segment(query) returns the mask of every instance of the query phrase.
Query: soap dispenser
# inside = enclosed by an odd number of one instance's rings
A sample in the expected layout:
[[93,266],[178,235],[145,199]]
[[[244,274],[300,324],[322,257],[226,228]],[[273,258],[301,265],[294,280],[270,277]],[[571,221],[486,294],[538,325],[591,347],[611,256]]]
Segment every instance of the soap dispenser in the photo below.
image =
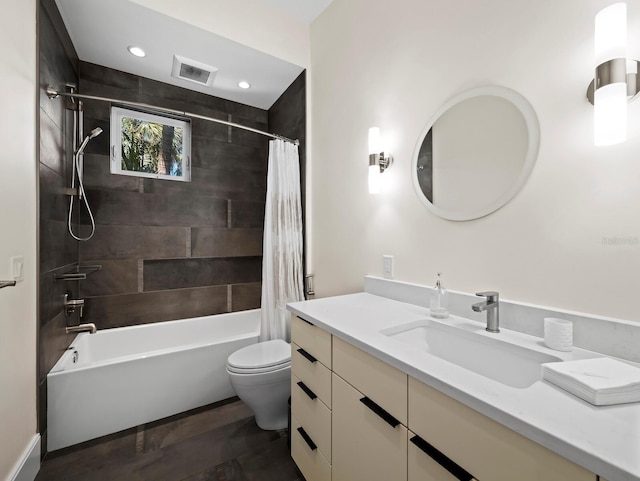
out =
[[443,319],[449,317],[448,291],[444,288],[440,279],[441,273],[437,273],[437,279],[436,284],[431,295],[430,304],[430,315],[435,318]]

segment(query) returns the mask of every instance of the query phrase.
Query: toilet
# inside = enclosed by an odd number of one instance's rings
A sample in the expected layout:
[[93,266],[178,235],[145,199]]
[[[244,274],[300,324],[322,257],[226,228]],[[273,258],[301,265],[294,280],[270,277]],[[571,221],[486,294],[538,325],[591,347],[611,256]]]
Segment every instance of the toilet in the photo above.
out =
[[227,371],[230,377],[230,381],[238,397],[253,411],[257,425],[264,430],[275,430],[287,428],[288,422],[288,399],[290,395],[291,355],[291,345],[282,339],[261,342],[245,347],[236,351],[229,356],[227,362]]

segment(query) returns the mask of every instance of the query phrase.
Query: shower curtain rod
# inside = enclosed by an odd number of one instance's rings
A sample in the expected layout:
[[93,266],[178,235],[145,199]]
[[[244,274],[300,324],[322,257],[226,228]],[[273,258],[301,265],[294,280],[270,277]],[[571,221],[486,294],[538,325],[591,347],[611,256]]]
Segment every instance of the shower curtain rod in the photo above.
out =
[[157,111],[185,117],[195,118],[225,125],[253,132],[258,134],[292,143],[296,145],[300,144],[299,140],[293,140],[280,135],[263,131],[235,123],[184,111],[155,106],[148,104],[133,102],[119,100],[119,99],[82,94],[61,92],[56,90],[51,86],[47,86],[46,91],[49,98],[53,99],[59,96],[66,97],[102,101],[116,103],[122,105]]

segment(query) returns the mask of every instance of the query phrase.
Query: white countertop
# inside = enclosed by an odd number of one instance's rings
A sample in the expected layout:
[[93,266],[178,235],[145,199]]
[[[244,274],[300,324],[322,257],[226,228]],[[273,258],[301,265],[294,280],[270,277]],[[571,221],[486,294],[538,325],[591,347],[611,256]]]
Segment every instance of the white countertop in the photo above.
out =
[[[508,386],[460,367],[380,333],[380,331],[413,321],[429,319],[429,309],[366,293],[348,295],[290,303],[287,308],[292,312],[440,391],[532,440],[563,456],[610,481],[640,481],[640,403],[605,406],[594,406],[542,380],[524,389]],[[580,349],[565,353],[546,348],[540,338],[504,329],[498,334],[486,333],[483,324],[455,316],[441,321],[483,335],[495,337],[567,360],[602,356],[597,353]]]

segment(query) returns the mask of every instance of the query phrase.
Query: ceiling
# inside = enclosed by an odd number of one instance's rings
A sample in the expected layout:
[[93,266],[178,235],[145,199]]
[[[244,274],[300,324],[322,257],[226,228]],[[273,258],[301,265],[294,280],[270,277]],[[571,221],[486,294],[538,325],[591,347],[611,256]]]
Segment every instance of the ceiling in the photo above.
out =
[[287,14],[292,16],[309,24],[333,1],[331,0],[258,0],[263,3],[269,5],[282,11]]
[[[142,6],[127,0],[55,0],[80,60],[96,64],[263,109],[268,109],[300,74],[303,68]],[[171,76],[174,54],[218,69],[212,86],[206,86]],[[309,24],[333,0],[259,0]],[[126,50],[129,45],[141,46],[147,54],[144,58],[135,57]],[[252,84],[250,89],[240,89],[237,83],[244,80]]]

